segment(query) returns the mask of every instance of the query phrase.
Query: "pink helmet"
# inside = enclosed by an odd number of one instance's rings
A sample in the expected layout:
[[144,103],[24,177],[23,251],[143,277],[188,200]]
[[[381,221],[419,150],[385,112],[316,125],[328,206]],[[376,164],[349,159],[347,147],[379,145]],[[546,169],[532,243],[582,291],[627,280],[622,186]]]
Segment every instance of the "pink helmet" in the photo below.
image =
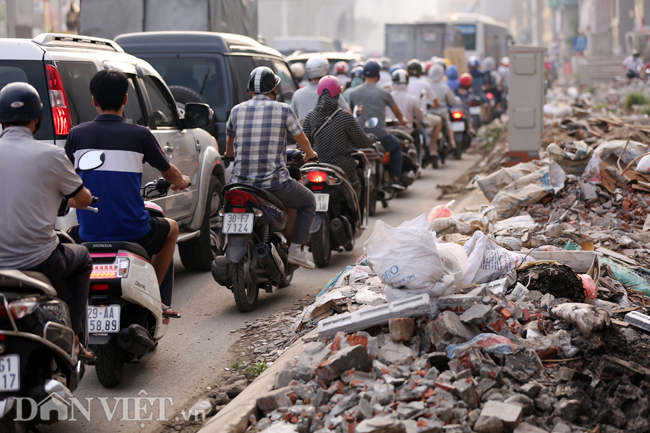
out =
[[337,97],[341,91],[341,87],[339,82],[337,78],[331,75],[327,75],[319,80],[317,92],[320,97],[325,89],[327,89],[332,97]]

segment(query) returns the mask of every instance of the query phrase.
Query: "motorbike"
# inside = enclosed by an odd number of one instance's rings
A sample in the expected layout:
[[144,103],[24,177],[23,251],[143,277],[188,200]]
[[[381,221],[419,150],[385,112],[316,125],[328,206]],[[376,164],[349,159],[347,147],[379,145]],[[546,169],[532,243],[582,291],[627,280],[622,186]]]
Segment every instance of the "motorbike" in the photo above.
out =
[[[67,402],[80,383],[85,371],[84,365],[75,353],[75,337],[67,304],[58,298],[56,290],[44,275],[36,272],[24,272],[16,270],[1,270],[0,275],[0,431],[10,433],[27,431],[35,423],[46,423],[58,421],[55,415],[41,411],[33,412],[29,404],[17,404],[17,398],[31,398],[34,403],[40,405],[47,400]],[[77,171],[86,171],[101,167],[104,159],[95,151],[89,151],[80,157]],[[60,243],[75,243],[66,233],[56,232]],[[79,338],[82,344],[87,345],[87,334],[83,331]],[[59,209],[59,216],[67,211],[67,205]],[[97,211],[92,207],[86,207],[90,211]],[[67,204],[67,200],[62,198],[62,203]]]
[[289,285],[298,266],[288,263],[289,243],[282,232],[288,226],[288,217],[280,200],[271,193],[249,185],[235,183],[227,185],[223,188],[224,199],[223,206],[218,213],[222,220],[222,233],[225,237],[224,246],[212,263],[212,275],[217,283],[230,289],[233,293],[236,305],[240,312],[250,312],[256,308],[260,288],[271,294],[273,287],[283,288]]
[[[82,244],[88,248],[93,262],[88,311],[87,327],[89,335],[89,344],[96,356],[95,369],[98,380],[105,388],[115,387],[121,382],[125,363],[139,363],[143,356],[157,347],[159,341],[165,335],[170,318],[163,317],[162,304],[170,305],[174,276],[173,261],[160,287],[149,256],[143,247],[136,243],[128,242],[104,241],[106,242],[86,242]],[[170,185],[165,179],[161,178],[145,185],[142,189],[142,196],[145,201],[145,208],[152,217],[165,217],[164,210],[148,200],[166,196],[169,190]]]
[[[381,201],[383,209],[388,207],[388,202],[397,196],[397,191],[393,188],[384,186],[390,181],[388,171],[384,165],[384,159],[387,153],[379,141],[373,143],[372,148],[363,148],[358,150],[364,154],[369,163],[370,173],[370,177],[368,186],[369,194],[369,198],[368,213],[370,217],[376,215],[376,205],[377,201]],[[365,130],[374,128],[378,123],[378,119],[374,117],[365,122],[364,127]]]
[[456,148],[453,151],[454,158],[460,160],[462,156],[462,152],[468,148],[471,144],[471,140],[472,138],[469,131],[469,118],[467,111],[461,106],[455,106],[450,109],[451,127],[452,131],[453,131],[456,144]]
[[[397,121],[390,120],[386,122],[388,127],[388,132],[399,139],[402,149],[403,160],[402,165],[402,183],[407,187],[411,185],[419,175],[421,169],[420,162],[420,158],[412,136],[401,130],[392,128],[391,127],[397,126]],[[384,168],[388,173],[388,169],[390,161],[390,155],[388,154],[384,156]]]
[[[316,214],[311,227],[311,236],[310,247],[315,263],[320,269],[329,265],[332,250],[343,251],[352,251],[356,239],[360,237],[368,222],[368,211],[370,198],[369,187],[371,180],[371,172],[370,163],[363,152],[357,150],[350,154],[357,161],[362,187],[361,197],[357,197],[353,187],[344,171],[335,165],[318,162],[305,164],[301,166],[302,183],[313,192],[317,202]],[[299,155],[290,157],[295,160],[302,160],[303,152],[295,152]]]
[[467,101],[468,109],[468,113],[470,117],[470,120],[475,131],[478,131],[483,123],[481,117],[482,113],[481,100],[480,96],[476,95],[472,95]]

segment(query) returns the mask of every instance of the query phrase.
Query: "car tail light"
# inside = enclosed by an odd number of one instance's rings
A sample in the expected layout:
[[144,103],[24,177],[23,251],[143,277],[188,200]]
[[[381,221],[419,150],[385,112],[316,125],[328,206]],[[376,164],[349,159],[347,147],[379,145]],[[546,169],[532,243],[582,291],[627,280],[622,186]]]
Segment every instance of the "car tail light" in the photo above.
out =
[[456,111],[452,112],[452,118],[456,120],[461,120],[463,117],[463,112],[461,111]]
[[49,93],[51,104],[56,135],[60,136],[68,134],[71,128],[71,117],[67,97],[61,75],[57,69],[51,65],[47,65],[46,68]]
[[326,172],[320,171],[312,171],[306,173],[306,176],[309,182],[316,183],[320,183],[325,182],[328,176]]
[[486,97],[491,100],[492,98],[493,100],[493,94],[491,93],[486,93]]
[[109,290],[109,285],[107,284],[93,284],[91,287],[92,291],[100,291]]
[[130,262],[128,258],[120,257],[115,263],[111,264],[101,264],[93,265],[93,269],[89,279],[106,279],[127,278],[130,266]]
[[228,192],[225,196],[225,200],[233,205],[238,206],[243,206],[247,205],[249,201],[259,204],[258,200],[252,195],[243,191],[239,190],[233,190]]

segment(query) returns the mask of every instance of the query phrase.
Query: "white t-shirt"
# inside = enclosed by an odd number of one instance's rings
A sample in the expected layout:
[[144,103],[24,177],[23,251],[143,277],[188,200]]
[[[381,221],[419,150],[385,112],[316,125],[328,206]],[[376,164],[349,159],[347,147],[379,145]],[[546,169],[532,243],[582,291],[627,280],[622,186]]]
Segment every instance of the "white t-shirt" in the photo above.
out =
[[643,67],[643,61],[639,58],[634,59],[634,56],[630,55],[623,61],[623,65],[629,70],[631,70],[637,73],[637,69]]

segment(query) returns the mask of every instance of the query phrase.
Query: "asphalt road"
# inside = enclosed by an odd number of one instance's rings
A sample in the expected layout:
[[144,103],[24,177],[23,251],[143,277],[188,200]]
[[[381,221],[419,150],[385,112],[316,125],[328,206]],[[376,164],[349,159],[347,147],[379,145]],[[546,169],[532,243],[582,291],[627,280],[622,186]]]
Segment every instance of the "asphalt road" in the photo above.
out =
[[[378,203],[378,212],[352,252],[334,253],[329,268],[297,271],[290,287],[271,294],[261,293],[257,309],[251,313],[243,314],[238,312],[231,292],[215,283],[210,273],[190,273],[185,271],[176,257],[177,270],[173,306],[183,314],[181,319],[173,320],[156,350],[146,356],[140,364],[125,366],[124,379],[118,387],[106,390],[98,381],[93,367],[87,367],[86,374],[74,395],[83,409],[78,407],[71,409],[76,421],[61,421],[53,425],[38,427],[44,433],[107,432],[155,432],[162,428],[161,415],[169,420],[177,411],[188,408],[233,362],[232,355],[227,349],[237,340],[237,334],[229,331],[242,327],[245,321],[265,317],[275,312],[293,307],[295,300],[308,294],[315,295],[341,269],[355,260],[363,251],[363,243],[368,237],[377,218],[394,226],[428,211],[441,201],[436,200],[439,194],[436,185],[451,183],[479,159],[473,156],[464,156],[463,161],[449,161],[444,168],[437,170],[427,169],[420,179],[384,210]],[[86,420],[84,411],[89,412],[90,421]]]

